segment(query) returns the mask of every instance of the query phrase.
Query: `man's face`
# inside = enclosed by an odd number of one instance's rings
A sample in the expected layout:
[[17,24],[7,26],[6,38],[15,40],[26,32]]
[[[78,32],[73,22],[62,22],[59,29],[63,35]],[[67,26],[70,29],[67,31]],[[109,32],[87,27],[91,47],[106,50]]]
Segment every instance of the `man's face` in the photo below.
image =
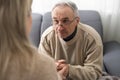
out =
[[75,28],[77,25],[79,21],[79,18],[75,16],[73,11],[70,7],[66,6],[62,7],[63,6],[59,6],[55,8],[54,8],[52,12],[52,14],[53,26],[57,35],[62,38],[65,38],[72,34],[74,32]]

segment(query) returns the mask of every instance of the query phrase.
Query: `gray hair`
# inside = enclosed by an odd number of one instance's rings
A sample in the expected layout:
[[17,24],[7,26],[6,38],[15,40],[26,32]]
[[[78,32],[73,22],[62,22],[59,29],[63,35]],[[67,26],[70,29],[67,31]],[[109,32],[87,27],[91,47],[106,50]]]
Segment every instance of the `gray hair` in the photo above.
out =
[[67,0],[68,1],[60,1],[56,4],[54,6],[52,10],[54,10],[56,7],[61,6],[66,6],[70,7],[73,11],[76,17],[77,15],[78,17],[78,8],[75,3]]

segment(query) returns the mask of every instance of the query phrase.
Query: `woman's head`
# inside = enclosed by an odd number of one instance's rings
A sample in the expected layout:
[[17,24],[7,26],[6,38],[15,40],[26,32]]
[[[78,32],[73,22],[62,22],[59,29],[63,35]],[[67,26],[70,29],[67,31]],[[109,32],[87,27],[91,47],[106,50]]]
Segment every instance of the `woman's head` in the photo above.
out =
[[21,43],[20,41],[28,40],[27,39],[26,34],[27,33],[26,31],[26,27],[28,30],[27,26],[28,28],[28,20],[30,20],[31,12],[31,6],[32,0],[0,0],[0,47],[2,43],[3,45],[1,46],[6,45],[13,46],[14,44],[17,45],[19,41],[19,43]]
[[[8,71],[10,67],[7,66],[12,65],[12,60],[13,62],[14,64],[18,66],[27,66],[26,62],[30,60],[26,60],[27,58],[25,57],[29,57],[28,55],[32,53],[32,50],[26,35],[27,33],[28,27],[30,27],[29,23],[31,23],[31,6],[32,0],[0,0],[0,66],[1,64],[0,68],[1,72],[0,70],[0,80],[2,79],[3,80],[2,78],[8,78],[9,75],[5,75],[9,73],[9,71]],[[18,69],[15,71],[19,71]],[[14,62],[15,60],[17,63]],[[22,67],[19,68],[22,69]]]

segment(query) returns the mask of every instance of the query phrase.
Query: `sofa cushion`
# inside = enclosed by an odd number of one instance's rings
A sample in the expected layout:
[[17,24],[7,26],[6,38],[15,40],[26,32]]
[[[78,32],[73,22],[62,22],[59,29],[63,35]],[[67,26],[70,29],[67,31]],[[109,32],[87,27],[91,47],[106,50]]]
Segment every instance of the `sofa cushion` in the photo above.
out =
[[103,29],[101,19],[99,13],[97,11],[87,10],[79,10],[80,21],[83,23],[87,24],[91,26],[96,30],[97,30],[97,31],[100,35],[103,40]]
[[32,14],[32,26],[31,31],[29,37],[31,42],[37,47],[38,47],[40,40],[41,34],[40,36],[41,31],[41,27],[42,19],[42,15],[41,14],[33,13]]
[[41,35],[50,25],[51,27],[52,23],[51,12],[46,12],[43,16],[43,20],[41,26]]

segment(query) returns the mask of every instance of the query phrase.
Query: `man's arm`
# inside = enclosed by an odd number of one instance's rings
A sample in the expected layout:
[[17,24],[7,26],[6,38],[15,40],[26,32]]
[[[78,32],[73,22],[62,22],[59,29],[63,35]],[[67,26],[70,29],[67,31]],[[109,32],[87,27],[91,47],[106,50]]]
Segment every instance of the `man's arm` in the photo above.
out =
[[48,43],[44,37],[42,35],[38,49],[39,52],[43,54],[46,54],[50,56],[52,55],[52,51],[51,53],[50,47]]
[[99,45],[97,44],[93,41],[88,44],[90,46],[86,47],[86,54],[85,52],[86,56],[86,57],[84,61],[84,65],[83,66],[79,65],[73,65],[69,64],[69,77],[73,79],[74,80],[74,79],[77,80],[95,80],[101,76],[102,72],[103,58],[103,48],[102,44]]
[[59,60],[55,63],[57,63],[58,71],[59,72],[63,72],[61,73],[65,76],[63,77],[71,78],[73,80],[95,80],[101,76],[102,72],[102,63],[103,65],[102,61],[103,63],[102,59],[103,61],[103,57],[102,53],[103,55],[103,50],[102,45],[94,45],[93,43],[93,47],[86,48],[88,47],[85,48],[88,49],[86,53],[87,54],[85,60],[84,59],[84,64],[83,66],[79,65],[75,65],[67,64],[65,60]]

